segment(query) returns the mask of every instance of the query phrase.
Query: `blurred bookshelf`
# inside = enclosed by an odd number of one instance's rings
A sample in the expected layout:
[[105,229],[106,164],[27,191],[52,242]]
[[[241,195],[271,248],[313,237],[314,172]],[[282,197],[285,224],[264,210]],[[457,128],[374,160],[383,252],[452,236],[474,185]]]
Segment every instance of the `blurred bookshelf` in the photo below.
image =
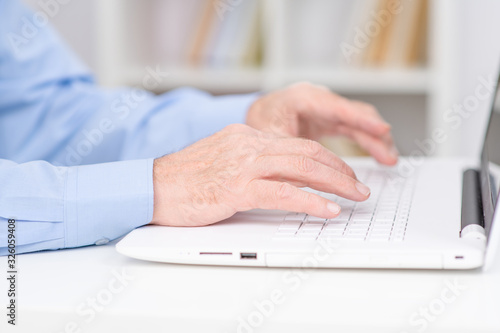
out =
[[[395,118],[401,119],[397,112],[419,113],[412,126],[420,127],[413,135],[420,138],[428,137],[436,127],[443,127],[442,111],[447,108],[454,88],[453,75],[449,72],[453,65],[453,0],[400,0],[400,12],[394,13],[388,10],[393,0],[146,0],[107,0],[96,2],[98,37],[97,72],[100,83],[106,86],[140,86],[146,73],[145,68],[158,66],[170,74],[154,91],[162,92],[184,86],[196,87],[217,94],[276,89],[298,81],[309,81],[327,86],[334,91],[353,98],[373,99],[384,116],[391,121],[391,111]],[[404,138],[403,152],[408,153],[414,148],[413,138]],[[363,33],[368,36],[369,43],[357,43]],[[395,96],[396,104],[390,102]],[[438,150],[437,154],[446,153]]]

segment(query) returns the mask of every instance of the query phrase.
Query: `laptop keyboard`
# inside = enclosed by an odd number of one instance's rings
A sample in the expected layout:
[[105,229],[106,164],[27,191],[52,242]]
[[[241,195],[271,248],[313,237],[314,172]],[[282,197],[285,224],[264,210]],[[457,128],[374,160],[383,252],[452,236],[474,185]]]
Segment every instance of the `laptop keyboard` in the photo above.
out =
[[371,189],[371,195],[369,199],[363,202],[354,202],[335,195],[308,189],[309,192],[315,193],[338,203],[342,208],[340,215],[333,219],[320,218],[301,213],[286,213],[274,237],[280,239],[320,240],[323,238],[345,240],[377,242],[384,242],[389,241],[400,242],[404,241],[411,207],[412,197],[416,177],[405,178],[398,175],[395,171],[379,169],[356,170],[357,177]]

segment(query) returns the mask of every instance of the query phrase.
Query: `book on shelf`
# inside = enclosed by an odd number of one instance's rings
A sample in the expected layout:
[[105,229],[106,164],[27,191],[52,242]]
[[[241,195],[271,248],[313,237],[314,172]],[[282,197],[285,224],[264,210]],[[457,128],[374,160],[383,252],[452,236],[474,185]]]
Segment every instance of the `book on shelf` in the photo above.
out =
[[193,43],[194,37],[193,27],[198,20],[206,0],[151,0],[144,5],[149,5],[150,16],[151,18],[150,27],[152,38],[152,61],[166,63],[178,66],[183,66],[187,65],[189,56],[188,51]]
[[[428,0],[287,0],[282,13],[276,15],[285,15],[284,40],[286,59],[291,67],[340,67],[345,66],[353,68],[373,67],[390,68],[407,68],[425,64],[426,59]],[[226,69],[257,67],[262,64],[263,54],[269,51],[264,49],[263,36],[263,11],[261,6],[264,0],[224,1],[220,0],[152,0],[153,21],[152,25],[156,54],[156,58],[175,67]],[[268,29],[274,29],[273,23],[268,21],[266,25]],[[272,19],[272,13],[268,13],[266,20]]]
[[154,38],[154,58],[174,66],[191,67],[198,68],[203,67],[220,69],[257,66],[261,58],[260,53],[261,49],[259,4],[259,0],[245,0],[234,5],[216,0],[154,0],[151,7],[153,20],[152,27]]
[[362,66],[404,68],[412,67],[424,64],[426,59],[427,7],[428,0],[421,0],[417,1],[409,0],[400,0],[398,7],[390,7],[395,2],[392,0],[379,0],[377,6],[377,10],[371,12],[372,26],[378,24],[379,32],[374,34],[363,54]]

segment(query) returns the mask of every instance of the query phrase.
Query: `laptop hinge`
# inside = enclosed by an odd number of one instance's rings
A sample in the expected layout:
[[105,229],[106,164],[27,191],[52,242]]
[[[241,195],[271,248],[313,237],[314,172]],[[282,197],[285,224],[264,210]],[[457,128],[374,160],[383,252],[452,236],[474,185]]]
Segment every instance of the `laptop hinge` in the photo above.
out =
[[484,219],[482,203],[479,171],[472,169],[464,170],[463,177],[462,204],[461,227],[461,237],[486,238],[484,227]]

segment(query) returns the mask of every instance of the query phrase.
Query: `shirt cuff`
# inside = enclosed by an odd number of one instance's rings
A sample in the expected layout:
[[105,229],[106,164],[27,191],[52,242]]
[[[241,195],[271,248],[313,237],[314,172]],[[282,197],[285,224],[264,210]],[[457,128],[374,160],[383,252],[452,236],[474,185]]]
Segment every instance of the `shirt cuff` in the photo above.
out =
[[64,216],[65,226],[65,247],[75,247],[94,244],[104,244],[123,235],[140,226],[147,224],[152,220],[154,199],[153,190],[153,159],[144,159],[73,167],[68,169],[65,198]]

